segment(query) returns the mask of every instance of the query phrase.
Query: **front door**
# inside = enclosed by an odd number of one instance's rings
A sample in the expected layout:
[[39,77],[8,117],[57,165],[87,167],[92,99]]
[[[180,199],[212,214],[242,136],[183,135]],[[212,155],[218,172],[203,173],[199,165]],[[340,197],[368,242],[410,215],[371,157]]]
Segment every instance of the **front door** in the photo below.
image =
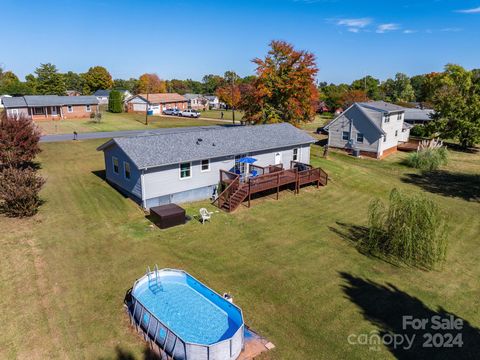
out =
[[57,116],[57,107],[51,107],[51,112],[52,116]]
[[276,152],[278,153],[275,153],[275,165],[281,164],[282,162],[282,154],[280,152]]

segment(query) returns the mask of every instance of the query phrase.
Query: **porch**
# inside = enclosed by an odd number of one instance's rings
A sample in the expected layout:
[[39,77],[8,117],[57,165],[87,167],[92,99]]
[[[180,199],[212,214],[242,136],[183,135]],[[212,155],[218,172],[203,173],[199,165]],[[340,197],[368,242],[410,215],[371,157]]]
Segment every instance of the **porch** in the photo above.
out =
[[271,165],[264,167],[251,164],[249,174],[238,174],[230,171],[220,170],[220,186],[221,192],[213,204],[226,211],[231,212],[238,208],[244,201],[248,201],[248,207],[250,207],[252,195],[274,189],[276,190],[276,198],[278,199],[281,186],[293,185],[295,194],[298,194],[302,185],[311,184],[315,184],[317,188],[321,185],[326,187],[328,180],[328,174],[320,168],[314,168],[310,165],[296,161],[291,161],[288,169],[283,168],[283,164]]

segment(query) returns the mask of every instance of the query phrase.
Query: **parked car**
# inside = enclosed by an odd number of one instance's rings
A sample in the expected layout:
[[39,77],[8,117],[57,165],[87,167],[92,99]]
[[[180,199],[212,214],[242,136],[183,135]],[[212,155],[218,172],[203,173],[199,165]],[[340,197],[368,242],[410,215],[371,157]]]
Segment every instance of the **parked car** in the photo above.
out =
[[178,116],[180,112],[178,109],[173,109],[174,108],[170,109],[167,109],[163,110],[163,114],[166,115],[171,115]]
[[198,110],[191,109],[187,109],[179,112],[179,115],[183,117],[189,117],[196,118],[200,117],[200,112],[196,111]]

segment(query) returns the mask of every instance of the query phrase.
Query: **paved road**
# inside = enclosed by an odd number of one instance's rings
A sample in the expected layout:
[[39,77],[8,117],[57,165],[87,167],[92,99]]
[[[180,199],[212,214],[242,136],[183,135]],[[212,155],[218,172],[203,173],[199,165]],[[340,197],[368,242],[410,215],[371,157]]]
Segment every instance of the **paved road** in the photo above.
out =
[[[97,139],[117,137],[122,137],[136,135],[142,135],[163,134],[184,132],[188,131],[197,130],[211,130],[225,125],[213,125],[211,126],[180,127],[174,128],[164,128],[144,130],[134,130],[122,131],[102,132],[78,133],[77,140],[84,140]],[[42,136],[40,142],[56,142],[73,141],[73,134],[58,134],[56,135],[46,135]]]

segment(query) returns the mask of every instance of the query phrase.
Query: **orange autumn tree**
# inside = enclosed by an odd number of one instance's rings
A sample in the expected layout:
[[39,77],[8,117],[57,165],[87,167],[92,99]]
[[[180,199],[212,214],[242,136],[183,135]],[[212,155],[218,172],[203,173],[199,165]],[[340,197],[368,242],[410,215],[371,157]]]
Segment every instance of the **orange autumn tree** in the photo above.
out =
[[358,102],[365,102],[369,100],[368,96],[364,90],[354,89],[349,89],[342,94],[341,99],[342,102],[345,109],[351,106],[353,103]]
[[291,44],[283,41],[273,41],[269,44],[271,48],[264,60],[257,58],[252,61],[257,65],[256,71],[257,77],[242,95],[241,107],[245,112],[244,119],[252,123],[269,123],[288,122],[294,125],[298,125],[303,122],[313,121],[315,114],[315,105],[318,100],[318,91],[314,81],[318,70],[315,61],[315,57],[311,52],[295,50]]
[[161,80],[157,74],[151,73],[146,73],[141,75],[139,79],[138,86],[138,93],[166,93],[166,85],[165,81]]
[[238,107],[240,103],[241,99],[241,94],[239,85],[233,84],[227,84],[217,89],[216,94],[220,101],[224,102],[229,108],[234,109]]

